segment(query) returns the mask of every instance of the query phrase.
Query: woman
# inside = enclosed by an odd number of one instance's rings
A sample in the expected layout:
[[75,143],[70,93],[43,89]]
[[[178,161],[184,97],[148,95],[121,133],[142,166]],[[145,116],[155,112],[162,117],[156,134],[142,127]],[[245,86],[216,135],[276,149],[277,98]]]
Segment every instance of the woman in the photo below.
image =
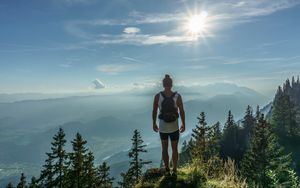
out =
[[[182,99],[180,95],[176,92],[172,91],[173,82],[171,77],[167,73],[162,81],[164,89],[165,90],[155,95],[154,99],[152,116],[153,122],[153,129],[155,132],[159,132],[162,146],[162,157],[167,175],[171,174],[170,173],[169,162],[168,147],[168,143],[169,137],[171,141],[172,153],[172,161],[173,167],[172,174],[176,175],[177,171],[178,153],[178,147],[179,133],[185,132],[185,114]],[[160,111],[159,118],[159,128],[156,123],[157,117],[157,113],[158,107]],[[179,111],[182,124],[179,129],[178,122],[178,116],[179,118],[178,109]]]

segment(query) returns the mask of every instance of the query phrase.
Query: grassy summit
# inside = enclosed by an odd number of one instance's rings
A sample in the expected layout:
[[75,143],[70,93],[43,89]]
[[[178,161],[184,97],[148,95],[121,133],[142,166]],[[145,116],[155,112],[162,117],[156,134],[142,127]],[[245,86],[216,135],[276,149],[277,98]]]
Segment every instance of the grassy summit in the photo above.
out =
[[236,174],[237,174],[235,165],[233,161],[229,160],[223,167],[221,166],[217,171],[215,175],[218,174],[217,176],[211,176],[207,174],[207,168],[200,168],[198,164],[192,163],[178,169],[177,176],[164,176],[163,170],[156,168],[151,169],[147,170],[143,177],[141,182],[134,187],[137,188],[243,188],[247,187],[245,182],[238,178]]
[[[152,169],[148,170],[144,177],[144,179],[134,188],[180,188],[182,187],[187,188],[204,187],[202,186],[206,183],[206,179],[205,176],[201,176],[200,174],[196,174],[188,173],[182,169],[179,170],[177,176],[169,175],[171,176],[164,176],[160,169]],[[193,175],[198,175],[198,177],[193,177]]]

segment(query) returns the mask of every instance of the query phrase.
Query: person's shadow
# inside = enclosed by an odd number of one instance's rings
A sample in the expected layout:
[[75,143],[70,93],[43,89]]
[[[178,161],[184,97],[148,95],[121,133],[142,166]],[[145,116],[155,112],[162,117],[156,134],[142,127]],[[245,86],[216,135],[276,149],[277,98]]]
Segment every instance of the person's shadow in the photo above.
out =
[[172,176],[167,176],[163,177],[163,178],[160,183],[159,187],[162,188],[194,188],[194,186],[184,181],[184,179],[176,177],[178,176],[176,175],[170,175]]
[[175,184],[177,184],[177,176],[173,176],[169,175],[171,176],[164,176],[160,183],[160,187],[167,188],[172,188],[179,187]]

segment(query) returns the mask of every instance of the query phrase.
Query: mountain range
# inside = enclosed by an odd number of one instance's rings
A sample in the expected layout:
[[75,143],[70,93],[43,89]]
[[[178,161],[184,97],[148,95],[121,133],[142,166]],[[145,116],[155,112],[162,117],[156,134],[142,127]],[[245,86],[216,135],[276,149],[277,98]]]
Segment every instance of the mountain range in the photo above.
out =
[[[141,131],[144,140],[148,147],[149,152],[145,157],[153,161],[153,165],[157,166],[160,162],[160,157],[159,138],[152,130],[152,123],[151,116],[153,95],[161,88],[155,87],[142,89],[138,88],[121,93],[106,95],[70,96],[62,97],[41,95],[48,97],[30,100],[21,97],[20,100],[8,101],[0,103],[0,146],[1,150],[0,161],[0,179],[7,181],[19,177],[20,171],[25,171],[29,177],[40,172],[35,170],[40,168],[46,156],[45,152],[50,151],[49,144],[60,125],[65,130],[68,142],[66,149],[70,151],[71,147],[69,142],[73,139],[76,132],[80,132],[84,139],[88,140],[88,145],[95,155],[97,164],[105,160],[111,165],[112,175],[118,176],[120,172],[126,169],[128,160],[127,151],[131,145],[132,130],[137,129]],[[207,122],[211,124],[219,120],[222,124],[226,119],[228,111],[231,109],[237,120],[243,116],[246,106],[250,105],[254,106],[259,105],[263,106],[269,102],[267,97],[253,90],[248,88],[226,83],[219,83],[213,85],[189,87],[179,87],[175,88],[183,96],[186,112],[187,130],[183,137],[188,136],[197,121],[197,117],[201,111],[205,111],[207,115]],[[0,94],[0,101],[5,99]]]

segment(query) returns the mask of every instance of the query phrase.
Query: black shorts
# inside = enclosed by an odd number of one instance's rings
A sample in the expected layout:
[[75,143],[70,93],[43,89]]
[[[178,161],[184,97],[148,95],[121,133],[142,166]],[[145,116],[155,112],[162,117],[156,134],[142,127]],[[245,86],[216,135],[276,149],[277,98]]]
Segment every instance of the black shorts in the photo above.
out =
[[171,133],[161,133],[160,131],[160,136],[161,140],[168,140],[168,137],[170,137],[171,141],[174,141],[179,140],[179,130],[176,131]]

